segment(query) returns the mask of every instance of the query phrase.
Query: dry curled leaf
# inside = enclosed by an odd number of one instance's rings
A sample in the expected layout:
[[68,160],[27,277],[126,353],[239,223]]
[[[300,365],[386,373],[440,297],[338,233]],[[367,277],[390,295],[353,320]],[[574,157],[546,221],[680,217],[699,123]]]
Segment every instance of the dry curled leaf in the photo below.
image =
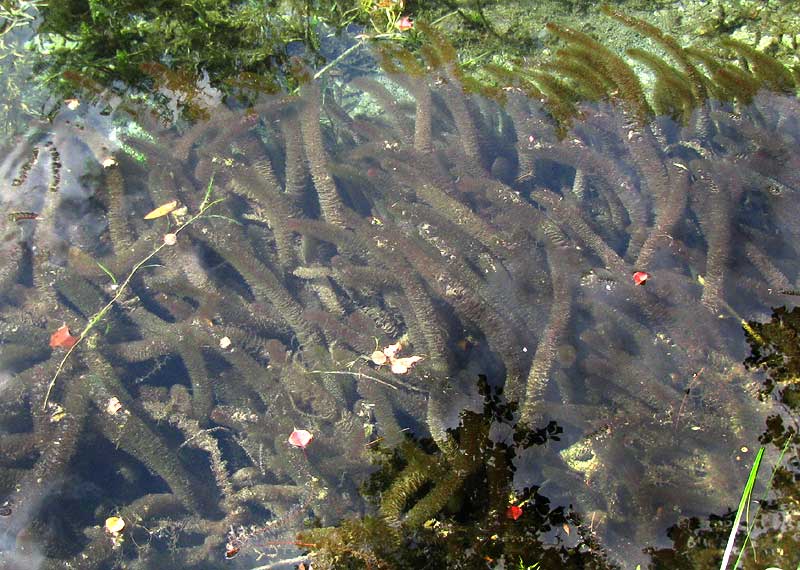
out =
[[68,327],[65,323],[51,335],[49,345],[52,348],[65,348],[69,349],[77,343],[79,339],[79,337],[71,335]]
[[406,374],[411,367],[422,359],[422,356],[399,357],[396,355],[405,347],[405,343],[402,339],[398,342],[385,347],[382,351],[376,350],[370,356],[370,361],[379,366],[389,364],[393,373],[398,374]]
[[178,204],[177,200],[164,204],[156,208],[144,216],[144,219],[147,220],[154,219],[165,216],[177,208]]

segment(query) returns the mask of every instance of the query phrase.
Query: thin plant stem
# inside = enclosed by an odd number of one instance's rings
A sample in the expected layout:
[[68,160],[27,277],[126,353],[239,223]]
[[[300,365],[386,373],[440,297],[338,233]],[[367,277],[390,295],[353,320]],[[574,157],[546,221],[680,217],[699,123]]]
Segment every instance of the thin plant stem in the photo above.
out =
[[[89,333],[103,318],[114,305],[123,295],[136,273],[165,248],[170,246],[165,242],[157,247],[149,254],[135,265],[126,278],[119,286],[116,293],[108,303],[90,317],[87,324],[81,332],[77,340],[69,349],[61,360],[48,386],[42,405],[42,410],[46,408],[55,385],[69,358]],[[210,198],[213,182],[212,176],[202,203],[198,212],[188,220],[176,228],[173,234],[177,235],[198,219],[202,217],[205,212],[223,200],[218,199],[211,202]]]
[[337,65],[341,61],[346,58],[349,54],[353,52],[362,46],[366,42],[366,38],[360,40],[355,44],[347,49],[319,70],[313,77],[314,81],[320,77],[324,74],[331,68]]
[[[346,375],[372,380],[398,391],[398,387],[388,382],[376,377],[359,372],[347,371],[333,371],[313,370],[308,373],[315,374]],[[402,386],[412,391],[422,392],[426,391],[398,380],[398,383]]]
[[356,50],[371,40],[385,39],[389,38],[396,39],[401,37],[401,35],[394,32],[388,32],[386,33],[382,33],[364,36],[356,43],[348,48],[324,66],[313,75],[313,80],[317,80],[329,70],[334,67]]

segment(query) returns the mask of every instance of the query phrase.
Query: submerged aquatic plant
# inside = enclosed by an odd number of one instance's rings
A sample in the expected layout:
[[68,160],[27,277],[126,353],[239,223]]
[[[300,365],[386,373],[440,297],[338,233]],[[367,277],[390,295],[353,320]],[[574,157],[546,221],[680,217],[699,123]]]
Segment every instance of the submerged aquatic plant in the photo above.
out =
[[[515,456],[523,450],[559,440],[560,427],[553,423],[535,432],[517,424],[514,418],[516,405],[505,400],[499,390],[491,388],[483,376],[476,384],[484,405],[479,412],[463,411],[458,427],[450,431],[453,444],[449,450],[436,449],[429,441],[408,438],[392,450],[378,445],[371,449],[372,460],[381,468],[364,483],[362,493],[377,506],[377,514],[343,521],[335,526],[309,529],[301,532],[297,539],[310,549],[314,566],[325,568],[479,568],[489,564],[542,563],[545,567],[615,569],[576,514],[561,506],[553,506],[538,486],[514,491]],[[548,544],[545,538],[550,532],[569,537],[574,527],[577,536],[573,544]],[[492,431],[503,431],[502,441],[491,435]]]
[[[379,53],[384,71],[341,83],[308,81],[298,96],[269,96],[243,113],[218,107],[211,119],[180,131],[143,112],[134,117],[69,108],[7,151],[1,164],[3,201],[37,217],[7,217],[2,222],[7,263],[0,270],[0,366],[4,370],[0,423],[0,496],[12,515],[0,517],[5,559],[28,556],[18,543],[34,544],[48,562],[97,567],[135,558],[144,566],[211,567],[239,554],[295,557],[295,534],[305,519],[332,530],[342,520],[353,521],[351,535],[386,531],[393,548],[438,515],[459,512],[451,504],[471,478],[489,477],[479,452],[464,454],[455,429],[478,399],[472,381],[479,372],[509,400],[502,423],[530,436],[557,424],[564,433],[539,447],[514,438],[513,479],[503,483],[497,522],[512,529],[535,510],[524,507],[518,522],[505,518],[509,489],[540,488],[553,505],[575,505],[576,535],[618,549],[620,535],[640,546],[658,543],[658,534],[681,516],[714,512],[736,498],[746,468],[728,452],[759,434],[769,405],[756,399],[753,376],[740,364],[740,319],[765,310],[797,281],[800,112],[793,75],[759,54],[734,46],[749,66],[718,66],[709,54],[683,48],[643,23],[613,14],[658,41],[675,67],[649,54],[661,81],[684,89],[669,100],[657,84],[648,91],[627,63],[587,36],[554,26],[567,45],[551,67],[493,71],[503,88],[488,90],[464,74],[450,45],[430,27],[414,22],[428,40],[421,59],[393,44]],[[362,519],[357,487],[370,471],[369,447],[376,438],[398,448],[403,463],[371,519]],[[52,330],[91,320],[103,306],[108,308],[65,362],[49,400],[46,394],[64,354],[47,346]],[[417,360],[400,375],[374,361],[376,348],[400,345],[400,341]],[[184,217],[201,210],[211,177],[222,201],[199,227]],[[111,541],[100,525],[111,515],[126,520],[125,541]],[[430,435],[437,449],[423,454],[405,439],[404,429]],[[302,454],[285,439],[300,425],[315,437]],[[117,281],[158,246],[157,254],[121,288]],[[173,200],[186,205],[152,221],[143,217]],[[480,442],[499,441],[481,423]],[[134,119],[139,130],[112,127]],[[604,73],[576,75],[579,66]],[[173,245],[163,239],[183,228]]]

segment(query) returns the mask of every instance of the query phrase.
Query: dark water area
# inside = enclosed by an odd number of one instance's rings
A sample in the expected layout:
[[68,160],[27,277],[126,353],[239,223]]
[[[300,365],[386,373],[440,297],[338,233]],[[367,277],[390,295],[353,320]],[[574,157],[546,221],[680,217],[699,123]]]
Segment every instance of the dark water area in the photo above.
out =
[[[151,92],[84,81],[74,97],[42,96],[22,59],[3,58],[6,84],[32,83],[3,108],[9,134],[0,147],[0,568],[236,568],[720,569],[742,493],[760,446],[765,449],[746,520],[741,521],[729,569],[741,549],[744,568],[798,568],[798,375],[800,371],[800,257],[800,72],[740,43],[726,43],[729,57],[685,49],[653,32],[646,50],[624,56],[566,26],[550,26],[561,47],[542,62],[467,69],[447,38],[421,21],[409,23],[424,49],[344,33],[322,45],[323,63],[292,60],[297,88],[270,94],[221,91],[209,73],[155,82]],[[34,38],[35,20],[5,36],[10,45]],[[612,12],[613,25],[642,34],[645,25]]]

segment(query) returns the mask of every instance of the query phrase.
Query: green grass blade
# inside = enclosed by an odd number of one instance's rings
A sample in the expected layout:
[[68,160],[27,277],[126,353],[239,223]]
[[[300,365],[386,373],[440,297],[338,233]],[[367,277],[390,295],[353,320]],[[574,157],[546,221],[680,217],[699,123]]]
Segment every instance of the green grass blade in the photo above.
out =
[[743,515],[749,502],[763,456],[765,449],[762,445],[758,452],[752,467],[745,487],[742,494],[738,508],[724,554],[720,569],[726,570],[730,558],[732,553],[738,529]]
[[[762,500],[755,512],[752,522],[748,526],[745,538],[733,568],[737,568],[740,562],[755,525],[755,520],[760,511],[761,503],[764,503],[771,488],[774,478],[793,439],[793,437],[789,437],[786,442],[781,451],[773,469],[762,498]],[[798,570],[800,570],[800,565],[798,565]]]
[[113,285],[117,285],[117,281],[115,277],[111,271],[98,261],[95,261],[102,271],[108,275],[112,281]]

